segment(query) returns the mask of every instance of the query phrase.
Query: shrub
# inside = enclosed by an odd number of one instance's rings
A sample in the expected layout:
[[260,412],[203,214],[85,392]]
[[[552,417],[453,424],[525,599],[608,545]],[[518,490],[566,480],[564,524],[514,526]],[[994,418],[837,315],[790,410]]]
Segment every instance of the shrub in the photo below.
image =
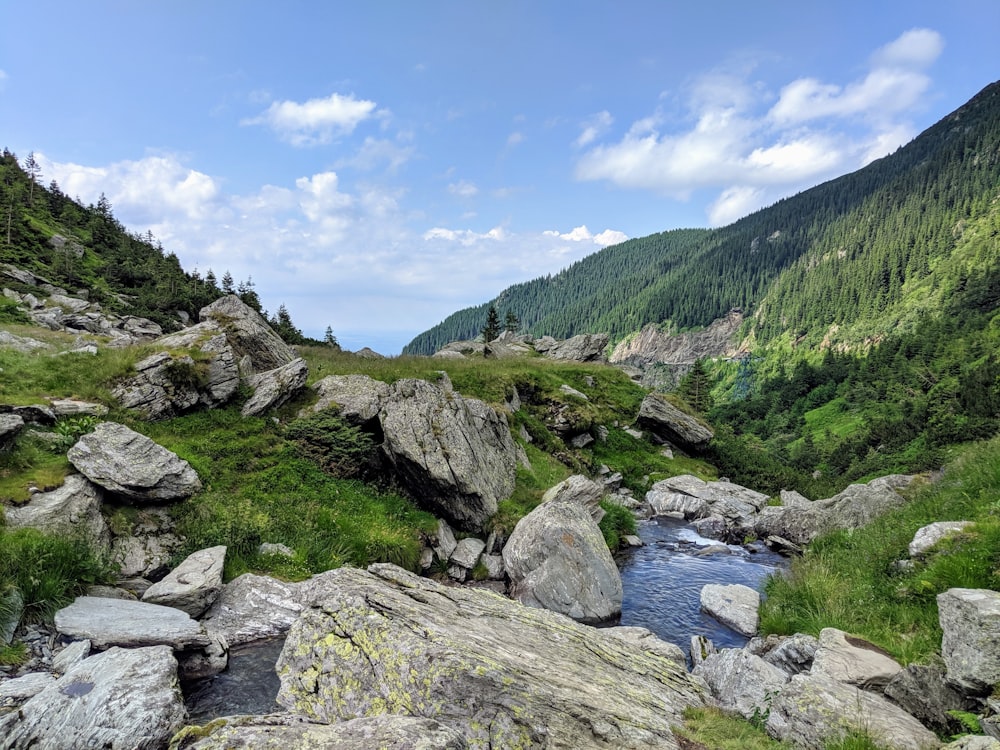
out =
[[286,436],[295,443],[301,455],[317,463],[325,472],[337,477],[347,478],[359,475],[371,456],[374,448],[374,441],[371,435],[352,425],[332,411],[322,411],[316,414],[297,420],[288,427]]

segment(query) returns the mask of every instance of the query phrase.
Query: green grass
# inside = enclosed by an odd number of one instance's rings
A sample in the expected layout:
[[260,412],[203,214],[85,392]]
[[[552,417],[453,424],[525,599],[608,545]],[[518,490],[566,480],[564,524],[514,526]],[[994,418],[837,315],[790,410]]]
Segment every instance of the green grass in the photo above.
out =
[[[939,651],[941,637],[935,595],[953,587],[1000,589],[1000,438],[970,447],[947,467],[944,477],[937,483],[915,488],[912,501],[861,529],[834,533],[815,540],[802,558],[794,560],[787,574],[770,579],[766,587],[767,597],[761,608],[761,632],[788,634],[800,631],[817,635],[823,627],[834,627],[863,637],[884,648],[904,664],[929,660]],[[977,522],[971,529],[946,541],[928,558],[905,570],[897,562],[908,558],[908,545],[919,527],[942,520],[967,520]]]
[[844,438],[854,433],[866,423],[863,416],[851,410],[846,400],[841,397],[832,400],[820,407],[805,412],[804,417],[807,428],[816,441],[824,439],[827,432],[838,438]]
[[741,718],[714,708],[698,708],[688,707],[683,712],[684,726],[673,729],[675,733],[712,750],[790,750],[790,746],[770,738],[764,731]]

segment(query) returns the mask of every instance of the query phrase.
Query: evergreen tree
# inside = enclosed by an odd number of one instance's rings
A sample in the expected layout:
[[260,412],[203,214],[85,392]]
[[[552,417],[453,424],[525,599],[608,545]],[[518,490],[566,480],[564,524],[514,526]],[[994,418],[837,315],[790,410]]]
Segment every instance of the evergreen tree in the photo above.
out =
[[222,278],[222,286],[221,288],[224,293],[228,295],[235,293],[234,284],[234,280],[230,272],[227,270]]
[[501,331],[499,316],[495,306],[491,304],[488,309],[486,322],[480,332],[483,337],[484,343],[489,343],[498,337]]
[[505,331],[512,333],[516,333],[520,326],[520,321],[517,315],[513,311],[507,310],[505,317],[504,327]]
[[28,203],[29,207],[33,204],[33,194],[36,181],[40,178],[41,174],[40,166],[35,158],[33,150],[28,155],[25,161],[24,168],[25,173],[28,175],[30,182]]
[[325,332],[324,336],[323,343],[333,348],[340,349],[339,343],[333,333],[332,327],[328,325]]
[[712,384],[709,377],[702,359],[697,359],[678,385],[677,391],[686,402],[700,413],[705,414],[712,408],[713,403],[711,393]]
[[250,276],[246,280],[239,283],[236,293],[244,303],[259,313],[262,311],[262,305],[260,299],[255,290],[255,286]]

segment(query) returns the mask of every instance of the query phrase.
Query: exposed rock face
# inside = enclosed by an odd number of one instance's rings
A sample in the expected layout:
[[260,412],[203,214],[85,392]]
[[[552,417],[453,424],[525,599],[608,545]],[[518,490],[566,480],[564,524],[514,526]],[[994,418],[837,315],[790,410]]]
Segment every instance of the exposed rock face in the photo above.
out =
[[951,710],[975,711],[977,707],[975,702],[960,693],[947,683],[944,669],[934,666],[911,664],[895,675],[885,687],[884,693],[901,707],[931,729],[944,735],[961,733],[963,726],[947,712]]
[[431,510],[463,529],[476,531],[496,512],[499,501],[508,498],[513,491],[516,475],[517,449],[509,430],[507,419],[482,401],[464,398],[453,390],[423,380],[403,379],[394,384],[380,414],[380,419],[385,436],[383,451],[401,479],[415,498],[431,506]]
[[519,521],[503,549],[504,565],[511,579],[511,596],[525,604],[561,613],[581,622],[596,623],[606,621],[620,614],[623,594],[620,575],[599,528],[591,513],[590,502],[580,500],[583,496],[569,489],[563,490],[565,482],[544,502]]
[[708,584],[702,587],[700,594],[701,608],[720,622],[744,635],[751,636],[756,634],[758,627],[758,613],[760,605],[760,593],[752,588],[738,584],[726,585]]
[[908,487],[915,477],[903,475],[891,475],[875,479],[866,484],[853,484],[840,493],[828,499],[815,501],[805,507],[790,507],[772,506],[763,508],[756,522],[756,532],[759,537],[777,536],[799,545],[807,544],[821,534],[840,529],[863,527],[879,516],[906,503],[906,499],[898,491]]
[[268,577],[247,573],[236,578],[224,586],[221,593],[201,622],[209,632],[221,635],[233,646],[282,635],[289,629],[304,607],[302,593],[304,584],[284,582]]
[[642,428],[648,430],[662,441],[687,450],[698,451],[705,449],[714,435],[712,431],[697,420],[671,404],[663,394],[654,392],[647,395],[641,405],[637,422]]
[[138,649],[113,648],[101,654],[85,659],[74,666],[62,677],[30,699],[17,711],[0,717],[0,738],[5,749],[58,748],[65,750],[89,750],[93,748],[156,750],[165,747],[171,736],[183,725],[186,714],[177,676],[177,663],[168,647],[158,646]]
[[923,557],[936,545],[945,538],[960,532],[973,525],[970,521],[944,521],[930,524],[919,529],[915,534],[909,545],[908,550],[911,557]]
[[902,669],[901,665],[876,646],[862,639],[851,636],[835,628],[824,628],[820,633],[819,646],[814,655],[812,671],[824,673],[838,681],[864,688],[883,688]]
[[941,650],[947,669],[947,679],[966,692],[973,694],[989,692],[1000,680],[1000,592],[990,590],[953,588],[937,596],[940,623],[943,633]]
[[699,359],[706,357],[730,357],[737,353],[737,343],[734,338],[743,322],[743,314],[735,309],[728,316],[716,320],[704,331],[671,335],[662,331],[654,324],[647,325],[638,335],[617,344],[609,360],[614,364],[626,364],[644,369],[655,362],[675,366],[691,365]]
[[234,350],[237,360],[249,355],[254,371],[260,373],[280,367],[291,362],[296,358],[293,352],[270,327],[258,313],[244,303],[235,295],[228,295],[199,310],[199,320],[203,322],[209,320],[219,325],[226,335],[227,340]]
[[11,527],[33,527],[51,534],[86,539],[95,551],[106,552],[110,549],[111,534],[101,512],[102,491],[79,473],[67,476],[62,486],[49,492],[36,493],[26,505],[6,509],[7,525]]
[[144,436],[118,423],[102,422],[90,433],[83,436],[67,453],[68,460],[90,480],[110,491],[136,500],[165,501],[188,497],[201,489],[201,482],[191,466],[176,455]]
[[288,710],[326,722],[387,713],[405,714],[433,719],[461,733],[472,747],[570,747],[582,749],[677,748],[670,726],[679,722],[684,707],[706,702],[699,686],[677,663],[613,635],[579,625],[555,613],[522,607],[486,591],[443,586],[390,565],[376,565],[365,571],[345,567],[331,572],[333,586],[294,623],[277,666],[282,685],[277,701]]
[[936,736],[913,717],[881,696],[838,681],[822,673],[796,674],[772,701],[766,725],[768,733],[799,748],[820,750],[828,739],[842,734],[847,731],[866,731],[875,741],[900,750],[926,750],[939,747],[940,743]]
[[229,717],[223,722],[213,723],[205,727],[182,731],[171,746],[171,750],[225,750],[233,748],[320,748],[324,750],[464,750],[468,747],[461,734],[433,720],[406,716],[384,715],[352,719],[334,724],[317,724],[303,717],[284,714],[265,716],[249,716]]
[[694,669],[694,674],[706,680],[714,696],[723,708],[735,711],[747,719],[766,714],[774,695],[784,687],[789,678],[784,672],[743,649],[723,649],[717,652],[708,654]]
[[753,531],[758,512],[765,508],[768,499],[766,495],[726,481],[715,481],[707,482],[692,475],[679,475],[655,483],[645,497],[651,516],[680,512],[687,520],[706,519],[720,519],[722,528],[718,528],[719,522],[705,523],[713,533],[704,535],[714,538],[723,538],[735,537],[741,541],[748,531]]
[[242,416],[257,416],[268,410],[282,405],[305,386],[308,374],[308,365],[304,359],[298,358],[287,364],[258,374],[251,378],[250,384],[254,391],[241,410]]
[[[781,669],[791,676],[810,669],[819,645],[818,639],[806,634],[798,633],[788,637],[770,636],[766,639],[753,639],[748,646],[753,652],[760,656],[768,663]],[[759,647],[755,647],[755,641],[759,642]]]
[[353,374],[344,376],[330,375],[316,382],[312,387],[319,394],[319,400],[309,411],[316,412],[335,406],[339,408],[339,415],[355,426],[367,426],[377,421],[381,409],[390,392],[388,384],[373,379],[365,375]]
[[536,346],[536,350],[542,351],[547,358],[558,360],[584,362],[600,362],[607,361],[604,352],[608,345],[610,339],[609,334],[582,334],[563,341],[554,343],[543,351]]
[[142,596],[142,601],[176,608],[196,618],[202,615],[218,596],[222,588],[223,567],[227,548],[223,545],[197,551],[189,556],[163,579],[153,584]]

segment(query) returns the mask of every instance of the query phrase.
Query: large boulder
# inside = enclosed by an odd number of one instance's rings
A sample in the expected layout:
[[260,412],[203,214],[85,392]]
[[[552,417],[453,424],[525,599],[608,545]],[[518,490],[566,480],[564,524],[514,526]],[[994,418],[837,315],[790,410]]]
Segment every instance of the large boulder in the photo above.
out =
[[176,651],[209,646],[212,640],[201,625],[179,609],[139,601],[84,596],[75,598],[73,603],[55,613],[55,626],[59,633],[74,639],[89,639],[95,649],[104,649],[114,646],[134,648],[156,645],[167,645]]
[[766,716],[774,696],[781,691],[789,678],[786,673],[744,649],[727,648],[707,654],[694,669],[694,674],[705,680],[714,696],[722,708],[738,713],[747,719]]
[[296,357],[290,347],[274,332],[261,315],[247,305],[236,295],[228,295],[199,310],[199,321],[212,321],[220,327],[235,352],[237,360],[248,356],[255,372],[260,373],[280,367],[293,361]]
[[941,735],[957,735],[965,729],[949,711],[977,712],[977,702],[957,690],[947,682],[945,669],[936,665],[921,665],[911,664],[894,676],[884,689],[885,695],[928,727]]
[[53,491],[36,493],[27,504],[6,509],[6,521],[9,528],[32,527],[51,534],[84,539],[96,552],[108,552],[112,535],[100,510],[103,501],[101,489],[80,474],[70,474],[64,481],[63,485]]
[[649,431],[663,442],[688,450],[697,452],[705,449],[715,434],[698,420],[673,405],[664,394],[654,392],[647,395],[641,404],[637,422],[640,427]]
[[479,530],[498,509],[498,502],[510,496],[514,489],[517,461],[517,447],[510,433],[506,418],[482,401],[464,398],[449,387],[447,380],[444,386],[417,379],[402,379],[393,385],[380,413],[380,420],[385,438],[382,448],[400,479],[414,497],[458,527],[470,531]]
[[599,334],[581,334],[566,340],[553,343],[542,348],[536,347],[536,351],[540,351],[548,358],[557,360],[583,362],[602,362],[606,361],[605,351],[608,345],[610,338],[608,334],[601,333]]
[[821,672],[841,682],[865,688],[883,689],[892,678],[902,670],[902,666],[886,652],[868,641],[856,637],[834,628],[824,628],[820,633],[818,649],[815,651],[812,669],[813,673]]
[[200,617],[217,598],[222,588],[223,570],[227,546],[216,546],[192,553],[164,578],[154,584],[143,593],[142,601],[149,603],[172,607],[185,612],[194,618]]
[[504,564],[511,580],[511,595],[524,604],[561,613],[581,622],[594,623],[603,622],[620,615],[623,594],[620,575],[599,527],[592,514],[592,506],[585,496],[572,490],[573,484],[567,482],[556,486],[545,501],[518,522],[503,549]]
[[273,714],[264,716],[244,716],[228,717],[223,721],[212,722],[205,727],[188,727],[178,734],[171,745],[171,750],[230,750],[234,748],[320,748],[324,750],[465,750],[468,746],[461,734],[433,720],[407,716],[389,715],[356,718],[333,724],[316,723],[304,717],[286,714]]
[[67,457],[74,466],[91,481],[110,491],[136,500],[153,501],[166,501],[186,498],[198,492],[202,486],[197,474],[188,462],[144,436],[123,425],[112,422],[101,422],[92,432],[82,436],[78,442],[68,450]]
[[757,633],[759,621],[760,593],[752,588],[739,584],[724,585],[720,584],[708,584],[702,587],[700,594],[700,603],[701,609],[725,625],[743,635],[752,636]]
[[644,496],[651,516],[680,512],[688,520],[715,518],[721,519],[722,523],[714,522],[710,526],[722,525],[723,529],[714,529],[713,538],[732,538],[736,541],[742,541],[748,530],[752,530],[758,514],[767,504],[768,496],[725,480],[706,481],[692,475],[679,475],[656,482]]
[[24,427],[24,420],[21,416],[14,414],[0,414],[0,450],[4,449],[9,446]]
[[597,629],[586,627],[555,613],[525,607],[479,589],[447,587],[385,563],[367,569],[342,568],[331,572],[332,584],[294,623],[276,667],[282,683],[277,702],[287,710],[329,723],[366,716],[400,714],[433,719],[461,733],[471,747],[571,747],[579,749],[678,748],[671,727],[680,723],[685,706],[704,706],[706,699],[698,683],[676,661]]
[[312,387],[319,397],[316,403],[298,416],[303,416],[310,412],[316,412],[330,408],[338,408],[340,416],[353,425],[365,427],[376,424],[382,407],[390,392],[390,385],[361,374],[333,375],[325,377],[315,383]]
[[0,745],[7,750],[35,748],[59,748],[63,750],[89,750],[93,748],[157,750],[166,746],[172,736],[184,723],[186,714],[177,675],[177,663],[169,648],[161,646],[136,649],[115,648],[77,663],[64,675],[27,701],[19,710],[0,717]]
[[1000,680],[1000,593],[993,590],[953,588],[937,596],[940,623],[943,633],[941,651],[947,670],[947,679],[968,693],[976,694],[989,692]]
[[273,369],[256,374],[250,378],[250,385],[254,391],[241,410],[242,416],[257,416],[270,409],[281,406],[305,386],[308,374],[308,365],[304,359],[298,358],[289,363]]

